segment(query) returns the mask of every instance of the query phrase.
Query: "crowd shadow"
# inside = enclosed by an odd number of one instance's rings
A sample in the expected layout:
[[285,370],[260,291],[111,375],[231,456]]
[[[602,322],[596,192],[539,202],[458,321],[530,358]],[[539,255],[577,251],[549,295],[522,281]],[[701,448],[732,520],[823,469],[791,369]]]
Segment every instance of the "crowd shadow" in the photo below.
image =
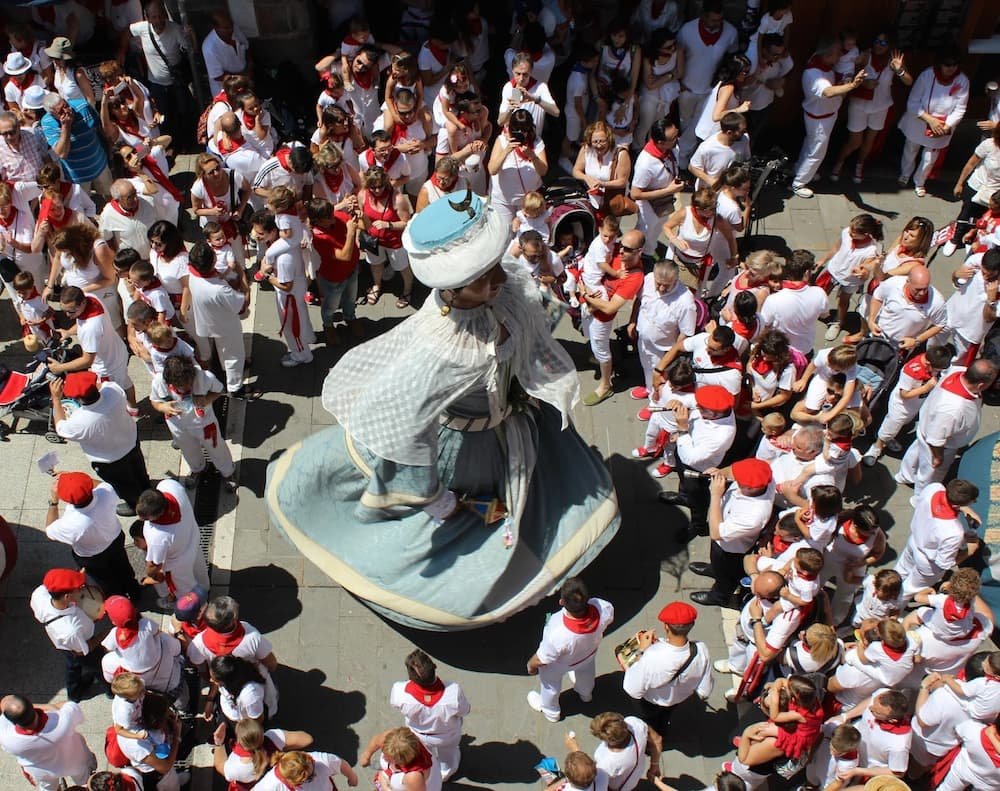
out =
[[240,603],[242,613],[252,614],[251,623],[262,633],[266,634],[277,630],[299,616],[302,612],[298,583],[294,576],[285,569],[272,563],[266,566],[256,566],[230,571],[229,593]]
[[[280,400],[269,398],[265,395],[247,405],[246,415],[242,437],[240,443],[244,448],[260,448],[270,439],[282,431],[296,411],[293,406]],[[244,459],[244,466],[248,460]]]
[[[462,739],[462,760],[455,777],[475,783],[481,783],[493,785],[503,783],[530,783],[538,780],[538,774],[533,768],[544,756],[537,746],[531,742],[523,739],[511,743],[492,741],[476,744],[473,736],[465,735]],[[448,781],[445,786],[453,789],[470,788],[462,784]]]

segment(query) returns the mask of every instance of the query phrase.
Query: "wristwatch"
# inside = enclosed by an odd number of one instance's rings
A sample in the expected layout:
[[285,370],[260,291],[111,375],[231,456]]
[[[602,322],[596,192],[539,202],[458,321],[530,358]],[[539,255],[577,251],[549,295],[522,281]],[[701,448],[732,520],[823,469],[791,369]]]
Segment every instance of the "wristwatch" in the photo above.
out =
[[48,503],[49,507],[56,507],[60,504],[58,500],[54,501],[50,500]]
[[763,620],[764,619],[758,618],[753,618],[749,620],[749,624],[752,628],[757,624],[762,624]]

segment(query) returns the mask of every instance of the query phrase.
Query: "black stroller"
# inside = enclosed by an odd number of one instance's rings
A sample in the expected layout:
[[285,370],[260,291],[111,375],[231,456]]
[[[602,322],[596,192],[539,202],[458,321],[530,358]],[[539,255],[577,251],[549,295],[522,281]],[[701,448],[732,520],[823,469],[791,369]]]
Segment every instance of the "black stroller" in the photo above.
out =
[[874,413],[885,395],[895,383],[898,377],[903,356],[899,348],[889,340],[879,336],[870,336],[859,342],[857,348],[858,382],[864,387],[864,397],[870,411]]
[[[79,355],[79,350],[75,347],[71,349],[72,339],[60,340],[54,336],[44,348],[35,354],[23,373],[0,367],[0,439],[6,439],[9,433],[16,432],[18,421],[46,423],[45,440],[54,443],[64,442],[55,431],[52,416],[48,364],[50,360],[64,362]],[[9,426],[1,421],[9,415],[11,419]]]

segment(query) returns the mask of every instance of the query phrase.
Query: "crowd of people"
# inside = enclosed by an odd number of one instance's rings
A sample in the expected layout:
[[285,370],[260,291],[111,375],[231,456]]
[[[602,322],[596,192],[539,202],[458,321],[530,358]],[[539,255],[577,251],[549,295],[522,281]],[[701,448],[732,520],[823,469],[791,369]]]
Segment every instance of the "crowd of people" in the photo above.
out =
[[[763,716],[746,728],[710,786],[719,791],[752,791],[773,776],[804,776],[802,789],[907,790],[904,777],[944,788],[1000,791],[1000,652],[983,650],[995,624],[967,561],[980,551],[977,486],[949,475],[954,460],[978,433],[984,396],[999,368],[978,353],[997,316],[1000,279],[1000,105],[995,94],[978,143],[953,186],[961,207],[942,256],[963,252],[947,295],[930,284],[933,222],[917,215],[890,233],[871,213],[855,216],[820,260],[806,249],[740,251],[752,215],[750,155],[767,146],[771,112],[789,80],[802,80],[804,135],[790,191],[808,200],[841,115],[849,133],[826,174],[835,183],[853,158],[857,185],[889,115],[896,80],[908,87],[897,185],[924,197],[968,105],[969,83],[952,48],[915,75],[887,31],[863,41],[851,30],[819,41],[809,62],[795,65],[787,49],[793,25],[790,0],[751,3],[741,28],[723,19],[721,2],[704,0],[689,19],[675,0],[641,0],[598,28],[572,0],[518,0],[509,29],[493,31],[475,0],[428,12],[409,4],[400,41],[378,43],[361,15],[350,19],[340,45],[318,59],[309,139],[282,124],[254,88],[255,63],[247,39],[222,9],[201,44],[156,1],[112,3],[95,16],[89,2],[69,1],[32,10],[31,24],[9,23],[0,137],[0,271],[30,351],[72,336],[82,353],[49,365],[55,432],[80,445],[94,472],[54,470],[44,532],[72,549],[76,568],[51,568],[29,598],[31,611],[65,661],[66,704],[48,706],[14,693],[0,700],[0,743],[37,788],[55,790],[64,778],[91,791],[173,791],[188,781],[182,758],[197,718],[213,723],[214,767],[235,789],[327,789],[338,774],[355,787],[359,771],[334,753],[315,751],[310,733],[274,728],[279,700],[274,649],[228,596],[213,597],[191,496],[209,462],[234,492],[237,470],[212,406],[219,397],[250,398],[242,323],[255,290],[273,292],[287,369],[313,363],[315,305],[326,346],[339,352],[370,332],[355,307],[376,305],[391,287],[401,315],[413,308],[423,250],[416,219],[441,200],[499,230],[501,255],[466,282],[425,279],[441,317],[477,308],[523,280],[556,320],[566,312],[589,342],[599,382],[581,401],[594,408],[616,393],[612,329],[623,324],[641,363],[642,381],[629,391],[644,427],[632,453],[654,478],[678,477],[659,499],[689,512],[677,540],[710,539],[709,555],[688,567],[713,584],[661,609],[662,634],[642,630],[617,654],[624,671],[620,710],[594,716],[590,752],[571,734],[553,788],[631,791],[644,777],[666,791],[659,754],[670,745],[672,711],[692,698],[708,700],[716,676],[734,679],[726,701],[756,700]],[[404,724],[374,736],[357,760],[365,768],[380,754],[376,787],[435,791],[459,768],[463,720],[475,704],[418,649],[389,695]],[[593,699],[596,655],[615,608],[571,576],[526,668],[540,682],[526,703],[550,722],[559,722],[563,678],[585,704]],[[861,481],[916,423],[895,481],[913,488],[906,545],[890,569],[878,511],[849,498]],[[185,478],[150,480],[135,425],[146,397],[191,469]],[[558,170],[576,181],[595,233],[557,224],[546,187]],[[102,768],[80,733],[81,701],[97,687],[112,697]],[[697,619],[721,606],[740,610],[727,658],[687,638]],[[184,66],[192,49],[201,51],[213,98],[196,119]],[[463,508],[461,497],[436,481],[424,509],[437,526]],[[92,74],[76,57],[95,35],[106,38],[108,59]],[[174,157],[193,143],[197,148],[191,189],[178,188]],[[130,565],[119,517],[136,517],[127,532],[146,560],[139,576]],[[899,370],[863,364],[874,343],[888,347]],[[128,368],[142,364],[151,376],[150,393],[137,393]],[[500,310],[499,349],[519,319]],[[141,615],[144,608],[172,613],[167,629]],[[517,335],[518,355],[549,347]],[[551,125],[565,130],[550,166]],[[531,397],[529,358],[516,373]],[[185,242],[187,224],[200,226],[198,242]],[[499,67],[503,87],[486,84]],[[525,318],[520,334],[541,331]]]

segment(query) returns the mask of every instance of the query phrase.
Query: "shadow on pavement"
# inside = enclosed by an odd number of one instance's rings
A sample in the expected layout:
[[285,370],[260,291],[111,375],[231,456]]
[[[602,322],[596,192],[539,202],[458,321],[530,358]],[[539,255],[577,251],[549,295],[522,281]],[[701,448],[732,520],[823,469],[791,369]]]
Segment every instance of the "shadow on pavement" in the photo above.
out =
[[[474,744],[474,737],[462,736],[462,760],[456,776],[474,783],[496,784],[501,783],[530,783],[538,781],[538,774],[533,768],[544,756],[536,745],[523,739],[513,743],[493,742]],[[449,782],[444,785],[453,789],[468,788],[473,787],[459,783]]]
[[276,631],[299,616],[302,612],[298,584],[294,576],[279,566],[273,564],[266,566],[257,566],[231,571],[229,593],[241,604],[241,612],[251,616],[250,622],[262,633],[266,634]]
[[284,725],[310,733],[314,739],[315,749],[334,752],[353,765],[360,751],[360,737],[351,726],[364,718],[366,711],[366,697],[361,691],[343,691],[326,686],[327,675],[319,669],[301,670],[280,664],[273,676],[281,693],[278,716],[269,724],[279,726]]

